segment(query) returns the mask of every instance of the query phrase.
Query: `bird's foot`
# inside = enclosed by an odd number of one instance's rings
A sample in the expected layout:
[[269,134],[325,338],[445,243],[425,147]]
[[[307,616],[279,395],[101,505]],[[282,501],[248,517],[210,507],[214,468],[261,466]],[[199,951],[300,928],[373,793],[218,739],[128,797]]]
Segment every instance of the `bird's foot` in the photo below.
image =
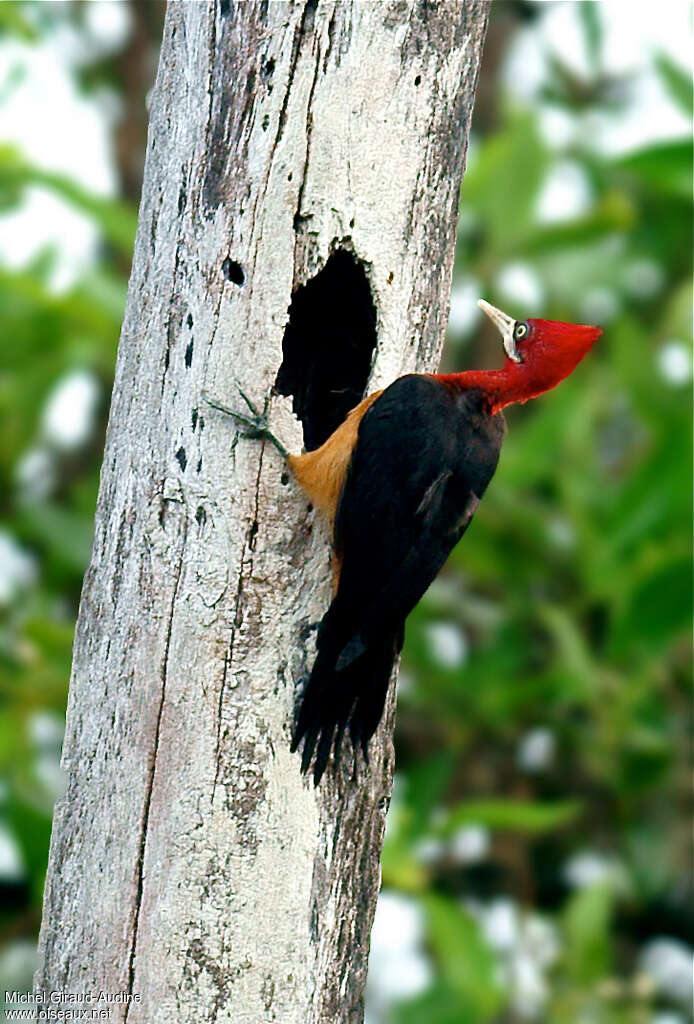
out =
[[235,420],[239,432],[244,438],[270,441],[286,459],[288,452],[285,446],[270,428],[267,417],[267,410],[270,399],[266,399],[262,413],[237,384],[240,395],[249,409],[248,413],[239,411],[231,408],[210,397],[207,393],[203,391],[203,397],[208,405],[230,416]]

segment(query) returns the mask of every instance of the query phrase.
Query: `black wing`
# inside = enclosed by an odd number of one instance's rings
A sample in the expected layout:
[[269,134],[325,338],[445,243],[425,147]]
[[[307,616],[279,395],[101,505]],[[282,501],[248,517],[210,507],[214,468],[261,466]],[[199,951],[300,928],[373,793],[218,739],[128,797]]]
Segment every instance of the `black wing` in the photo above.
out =
[[338,508],[334,541],[343,561],[337,599],[343,613],[345,627],[366,638],[402,622],[429,587],[470,522],[497,465],[504,428],[502,419],[490,417],[480,392],[454,392],[432,377],[412,375],[398,379],[365,414]]
[[404,620],[433,581],[469,523],[495,469],[504,430],[501,417],[491,417],[479,392],[453,392],[431,377],[412,375],[397,379],[370,408],[363,418],[337,511],[334,542],[342,563],[337,594],[320,627],[316,661],[303,700],[293,744],[295,748],[305,734],[303,769],[307,768],[317,743],[315,774],[318,781],[329,755],[333,734],[337,733],[336,751],[348,720],[353,741],[365,748],[381,717],[393,662],[402,644]]

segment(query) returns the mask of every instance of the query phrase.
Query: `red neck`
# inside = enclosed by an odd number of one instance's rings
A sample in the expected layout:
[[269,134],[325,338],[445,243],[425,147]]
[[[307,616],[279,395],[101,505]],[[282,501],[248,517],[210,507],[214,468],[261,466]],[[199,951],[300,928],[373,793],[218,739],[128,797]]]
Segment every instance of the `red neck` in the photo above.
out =
[[502,369],[483,371],[467,371],[449,374],[435,374],[435,378],[446,386],[456,389],[478,389],[484,393],[489,400],[492,414],[496,414],[505,407],[516,402],[522,403],[534,397],[544,389],[536,390],[522,372],[522,366],[508,360]]

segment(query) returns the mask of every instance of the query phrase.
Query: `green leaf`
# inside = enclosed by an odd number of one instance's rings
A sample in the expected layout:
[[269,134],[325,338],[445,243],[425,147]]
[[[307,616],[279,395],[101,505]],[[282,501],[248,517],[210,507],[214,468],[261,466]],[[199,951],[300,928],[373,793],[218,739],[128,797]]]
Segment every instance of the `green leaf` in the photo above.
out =
[[62,566],[79,574],[84,573],[90,557],[94,526],[92,519],[74,514],[70,509],[53,502],[23,504],[22,533],[41,546]]
[[493,954],[481,937],[477,923],[461,908],[451,901],[436,894],[431,894],[424,899],[424,907],[427,915],[431,945],[444,982],[460,998],[461,1012],[471,1017],[461,1016],[461,1020],[469,1019],[479,1024],[493,1018],[500,1008],[503,998],[497,979],[496,963]]
[[7,813],[8,823],[20,847],[31,883],[35,902],[40,903],[43,892],[43,881],[47,863],[51,832],[51,814],[38,809],[18,798],[11,791],[7,803]]
[[659,52],[655,58],[655,64],[662,80],[669,94],[681,111],[691,117],[694,112],[694,100],[691,76],[690,72],[679,66],[664,52]]
[[662,143],[645,148],[617,161],[614,166],[618,170],[638,178],[644,186],[656,193],[674,195],[691,202],[692,161],[692,144],[691,139],[669,143]]
[[444,834],[449,834],[466,824],[481,824],[493,829],[505,829],[524,832],[539,833],[559,828],[573,821],[581,813],[582,805],[577,801],[565,801],[552,803],[511,801],[503,799],[491,799],[487,800],[470,800],[459,804],[452,810],[443,827]]
[[137,222],[137,215],[130,205],[121,201],[94,195],[64,175],[44,170],[29,163],[13,145],[0,145],[0,197],[8,197],[5,202],[14,200],[18,191],[31,184],[45,187],[63,198],[82,212],[90,216],[101,230],[107,240],[126,256],[131,257]]
[[622,193],[611,193],[602,200],[598,207],[585,216],[538,228],[522,243],[522,252],[530,257],[553,253],[556,257],[557,251],[583,247],[600,240],[613,233],[628,230],[633,224],[637,215],[634,206]]
[[476,1013],[462,1005],[459,995],[443,982],[438,981],[430,990],[408,1003],[396,1007],[391,1024],[441,1024],[478,1024],[479,1019]]
[[658,648],[687,629],[691,621],[693,599],[691,562],[689,557],[681,556],[664,562],[656,566],[644,576],[634,589],[628,606],[616,629],[615,644],[622,648],[635,645],[639,647]]
[[495,258],[506,258],[510,248],[518,243],[533,229],[535,202],[546,173],[547,157],[533,116],[516,116],[505,132],[488,137],[481,148],[467,173],[463,187],[463,201],[466,208],[474,210],[478,215]]
[[37,36],[36,29],[26,17],[22,8],[26,5],[10,0],[4,0],[0,5],[0,37],[5,34],[9,34],[28,42],[33,42]]
[[441,801],[442,795],[455,769],[455,751],[448,749],[434,754],[428,758],[412,765],[408,777],[408,788],[407,795],[409,808],[411,812],[410,833],[419,834],[425,827],[433,810]]
[[585,40],[588,56],[592,70],[596,71],[599,65],[602,46],[602,28],[599,4],[593,3],[580,3],[577,8]]
[[564,928],[566,940],[565,961],[568,973],[578,985],[591,984],[606,976],[610,970],[612,958],[612,946],[609,932],[615,899],[613,887],[604,883],[578,890],[568,902],[564,914]]

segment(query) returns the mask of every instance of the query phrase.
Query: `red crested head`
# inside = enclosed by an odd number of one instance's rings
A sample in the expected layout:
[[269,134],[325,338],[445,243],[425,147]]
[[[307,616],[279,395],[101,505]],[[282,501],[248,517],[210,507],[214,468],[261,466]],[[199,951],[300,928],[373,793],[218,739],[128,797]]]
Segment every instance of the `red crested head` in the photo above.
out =
[[524,375],[536,383],[540,392],[550,389],[571,374],[580,361],[588,354],[596,340],[601,336],[602,330],[598,327],[538,319],[529,319],[516,326],[527,325],[527,333],[524,337],[516,339],[516,349]]
[[496,410],[515,402],[524,402],[551,389],[571,374],[580,361],[585,357],[602,333],[598,327],[538,319],[523,321],[513,319],[481,299],[479,305],[500,330],[508,358],[502,370],[491,373],[494,380],[494,406]]

